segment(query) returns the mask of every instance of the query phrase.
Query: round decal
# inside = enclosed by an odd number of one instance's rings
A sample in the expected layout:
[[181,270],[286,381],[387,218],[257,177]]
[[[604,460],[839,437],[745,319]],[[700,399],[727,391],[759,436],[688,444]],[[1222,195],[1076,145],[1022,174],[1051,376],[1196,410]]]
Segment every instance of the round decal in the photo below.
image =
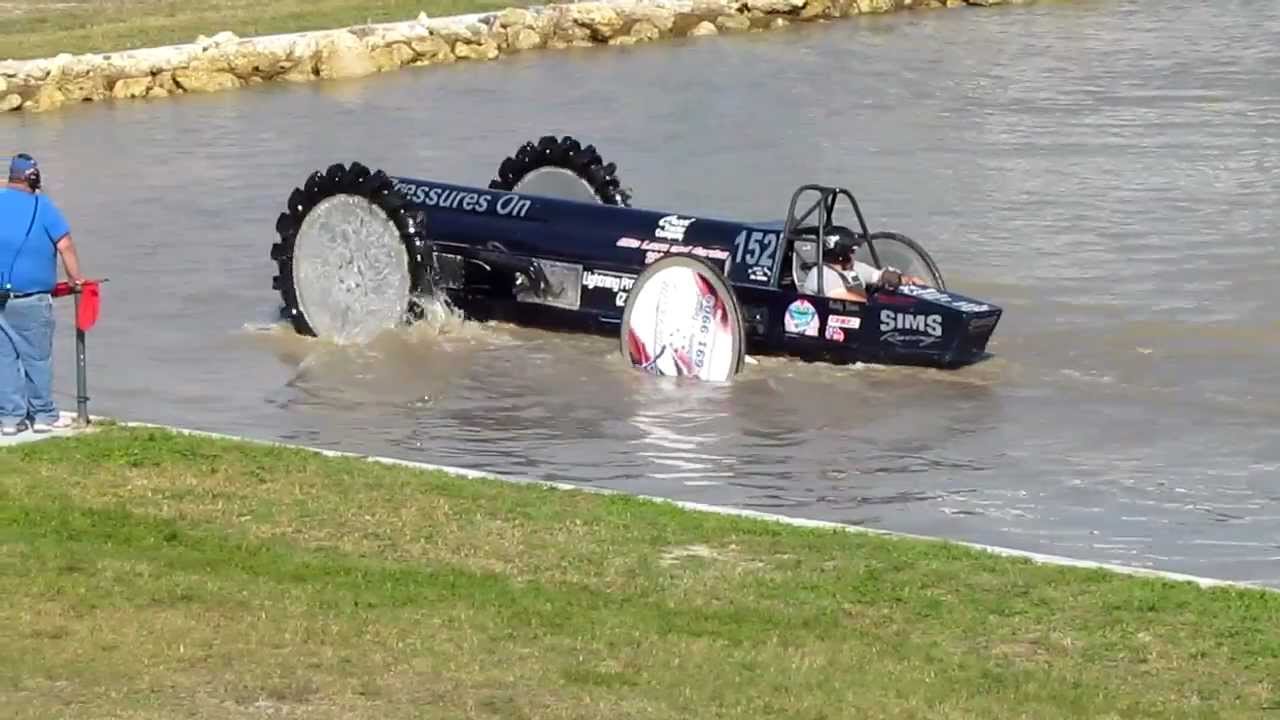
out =
[[817,336],[818,332],[818,317],[815,307],[808,301],[804,299],[799,299],[789,305],[784,318],[784,328],[787,333]]
[[725,381],[740,370],[743,356],[743,331],[736,300],[732,292],[712,266],[698,259],[675,256],[656,261],[639,276],[628,298],[622,325],[622,352],[634,366],[652,374],[678,377],[691,376],[702,380]]

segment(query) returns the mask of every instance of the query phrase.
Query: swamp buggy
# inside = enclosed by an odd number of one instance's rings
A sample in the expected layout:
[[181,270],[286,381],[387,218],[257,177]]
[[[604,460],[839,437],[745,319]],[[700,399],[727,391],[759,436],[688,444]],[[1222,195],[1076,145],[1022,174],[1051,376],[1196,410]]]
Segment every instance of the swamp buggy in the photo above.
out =
[[[282,315],[302,334],[360,343],[389,327],[422,318],[422,297],[442,296],[471,319],[614,333],[631,365],[655,373],[724,381],[741,370],[745,354],[780,354],[836,362],[863,361],[953,368],[980,361],[1002,313],[1000,307],[950,292],[930,254],[904,234],[869,230],[857,200],[846,188],[809,184],[794,191],[782,221],[761,222],[634,208],[611,163],[605,163],[595,148],[568,137],[547,136],[525,143],[502,162],[487,189],[389,174],[354,163],[314,172],[288,198],[270,255],[279,270],[272,283],[283,299]],[[804,280],[819,263],[829,238],[852,243],[856,260],[926,280],[926,285],[902,284],[893,289],[870,287],[858,301],[828,297],[819,271],[817,292],[804,292]]]

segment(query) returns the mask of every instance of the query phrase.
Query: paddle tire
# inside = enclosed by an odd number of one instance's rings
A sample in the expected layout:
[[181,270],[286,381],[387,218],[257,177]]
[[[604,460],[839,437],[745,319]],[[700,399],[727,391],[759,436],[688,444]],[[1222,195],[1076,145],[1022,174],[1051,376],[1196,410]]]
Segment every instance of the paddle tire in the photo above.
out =
[[606,163],[593,145],[582,146],[580,142],[571,136],[559,137],[549,134],[535,141],[527,142],[500,163],[497,175],[489,184],[490,189],[528,193],[584,201],[595,201],[608,205],[630,207],[630,193],[621,187],[615,162]]
[[742,370],[745,354],[745,337],[741,309],[735,294],[721,272],[707,260],[688,256],[669,256],[652,263],[637,278],[628,296],[621,324],[620,349],[623,356],[634,368],[660,376],[692,377],[715,382],[727,381]]
[[[871,243],[875,244],[877,253],[882,264],[887,264],[907,274],[918,275],[931,282],[933,287],[941,291],[946,291],[945,281],[938,266],[929,253],[920,245],[908,236],[893,232],[879,231],[868,234]],[[869,263],[873,262],[864,244],[855,255],[856,259]]]
[[280,313],[299,334],[360,342],[377,329],[374,324],[390,325],[422,315],[413,298],[431,294],[429,245],[425,235],[425,213],[412,207],[382,170],[373,171],[356,161],[349,165],[333,164],[323,172],[314,171],[302,186],[294,188],[275,224],[279,240],[271,246],[270,257],[278,265],[272,288],[280,293],[283,304]]

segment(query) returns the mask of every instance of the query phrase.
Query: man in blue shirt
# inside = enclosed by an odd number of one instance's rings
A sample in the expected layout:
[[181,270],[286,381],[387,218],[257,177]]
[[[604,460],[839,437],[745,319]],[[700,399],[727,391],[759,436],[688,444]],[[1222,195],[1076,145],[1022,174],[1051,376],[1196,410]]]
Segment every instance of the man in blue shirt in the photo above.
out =
[[52,292],[57,280],[57,257],[61,256],[69,280],[77,285],[83,282],[77,255],[66,220],[53,202],[39,193],[41,183],[40,170],[35,160],[26,153],[12,157],[7,184],[0,189],[0,431],[5,435],[16,435],[29,420],[32,432],[47,432],[67,425],[58,412],[52,397],[52,346],[54,327]]

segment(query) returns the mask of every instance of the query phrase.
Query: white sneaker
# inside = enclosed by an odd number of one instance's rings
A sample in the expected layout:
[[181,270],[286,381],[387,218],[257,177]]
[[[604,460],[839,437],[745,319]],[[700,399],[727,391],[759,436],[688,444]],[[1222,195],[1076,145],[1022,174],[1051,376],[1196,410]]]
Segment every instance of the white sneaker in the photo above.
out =
[[71,427],[71,421],[64,417],[60,417],[51,423],[37,421],[32,424],[32,431],[36,433],[47,433],[57,429],[65,429]]
[[28,427],[25,420],[21,420],[15,425],[5,425],[0,432],[3,436],[15,436],[19,434]]

